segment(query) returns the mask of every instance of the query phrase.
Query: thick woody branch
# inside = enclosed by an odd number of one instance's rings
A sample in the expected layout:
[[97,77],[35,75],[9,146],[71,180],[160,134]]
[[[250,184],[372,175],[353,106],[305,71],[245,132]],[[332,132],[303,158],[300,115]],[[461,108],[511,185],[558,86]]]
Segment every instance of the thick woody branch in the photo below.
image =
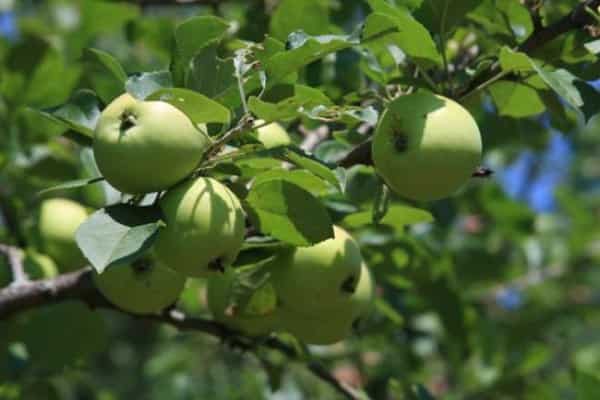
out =
[[583,28],[587,25],[595,23],[593,17],[588,13],[587,8],[594,10],[600,5],[600,0],[586,0],[577,5],[570,13],[554,23],[546,27],[536,29],[518,48],[518,50],[526,53],[530,53],[542,47],[549,42],[558,37],[570,31]]
[[[289,358],[300,361],[300,356],[295,349],[274,337],[270,337],[263,341],[257,341],[240,336],[223,325],[214,321],[200,318],[190,318],[180,311],[173,308],[164,310],[162,314],[150,315],[139,315],[128,313],[109,303],[94,286],[92,279],[92,269],[88,267],[77,271],[61,275],[52,279],[37,281],[28,281],[18,285],[11,285],[0,290],[0,320],[6,320],[19,313],[35,308],[58,303],[69,300],[77,300],[85,303],[92,308],[104,308],[126,314],[136,319],[171,325],[183,331],[201,332],[216,337],[233,346],[246,351],[251,351],[261,346],[282,352]],[[335,390],[347,399],[356,400],[360,398],[354,389],[339,381],[326,369],[319,363],[315,361],[305,364],[312,374],[331,385]],[[18,249],[4,245],[0,246],[17,251]]]

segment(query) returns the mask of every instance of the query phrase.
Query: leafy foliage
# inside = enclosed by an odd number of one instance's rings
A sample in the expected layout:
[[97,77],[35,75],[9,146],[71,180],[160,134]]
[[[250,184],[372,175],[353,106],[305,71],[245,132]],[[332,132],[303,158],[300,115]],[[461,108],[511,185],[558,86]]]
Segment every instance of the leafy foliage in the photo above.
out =
[[[66,196],[96,210],[77,232],[77,243],[98,273],[114,263],[131,262],[150,252],[162,218],[151,197],[132,197],[117,192],[100,179],[90,149],[100,111],[125,90],[138,99],[166,101],[183,111],[195,125],[205,124],[213,141],[210,153],[192,174],[211,176],[225,184],[241,199],[248,221],[248,237],[235,265],[259,264],[288,246],[309,246],[332,236],[332,224],[341,225],[355,237],[378,285],[375,309],[362,333],[330,348],[304,349],[293,337],[277,334],[309,360],[319,358],[339,379],[364,389],[364,397],[422,399],[595,398],[600,366],[597,297],[598,227],[593,218],[598,212],[598,161],[600,117],[598,22],[592,15],[545,41],[548,28],[579,6],[576,1],[414,0],[311,0],[192,2],[199,4],[162,6],[148,2],[66,1],[48,2],[0,2],[0,242],[26,248],[44,248],[35,230],[35,212],[41,198]],[[260,348],[254,358],[223,349],[211,339],[65,303],[68,315],[57,305],[0,320],[0,398],[266,398],[269,386],[288,397],[333,398],[331,387],[288,365],[279,353]],[[482,133],[485,149],[484,164],[497,172],[490,180],[474,179],[452,198],[429,204],[410,203],[387,190],[369,163],[369,154],[344,167],[338,165],[357,146],[367,143],[383,110],[394,99],[422,88],[459,100],[473,115]],[[284,124],[294,144],[266,149],[253,133],[249,117]],[[192,316],[207,317],[202,280],[190,279],[178,306]],[[263,284],[263,273],[245,276],[230,304],[244,304],[252,288]],[[62,350],[58,327],[68,326],[74,352]],[[11,274],[3,257],[0,261],[0,284]],[[75,321],[85,325],[78,337]]]

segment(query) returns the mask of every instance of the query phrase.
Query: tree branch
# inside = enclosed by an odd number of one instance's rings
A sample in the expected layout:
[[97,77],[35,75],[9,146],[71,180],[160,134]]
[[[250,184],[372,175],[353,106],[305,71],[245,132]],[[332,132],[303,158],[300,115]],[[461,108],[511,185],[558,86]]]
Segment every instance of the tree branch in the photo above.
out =
[[345,168],[360,164],[367,165],[373,165],[372,156],[372,139],[368,139],[360,144],[356,146],[347,154],[342,159],[338,161],[338,165]]
[[518,47],[518,51],[529,53],[543,46],[554,39],[570,31],[581,28],[594,23],[594,19],[588,12],[586,8],[596,9],[600,4],[600,0],[586,0],[577,5],[571,12],[559,20],[549,26],[534,30],[532,34]]
[[[516,51],[527,53],[532,53],[541,48],[549,42],[570,31],[583,28],[587,25],[594,23],[593,17],[588,14],[587,8],[595,9],[600,6],[600,0],[587,0],[578,4],[571,12],[549,26],[544,27],[538,26],[524,42],[517,46]],[[486,73],[483,73],[472,81],[464,90],[457,94],[456,98],[464,98],[479,87],[484,83],[494,79],[497,75],[501,73],[499,63],[495,63]]]
[[[301,362],[301,355],[291,346],[274,337],[270,337],[261,342],[242,336],[217,322],[200,318],[190,318],[180,311],[173,308],[164,310],[161,314],[151,315],[139,315],[128,313],[109,303],[95,287],[92,280],[93,273],[90,266],[77,271],[60,275],[52,279],[25,282],[19,285],[11,285],[0,290],[0,320],[6,320],[15,315],[33,308],[54,304],[69,300],[80,300],[92,308],[103,308],[126,314],[139,320],[168,324],[180,330],[185,331],[201,332],[218,338],[234,346],[246,351],[251,351],[261,346],[279,351],[291,359]],[[335,390],[346,398],[352,400],[357,400],[361,398],[356,390],[339,381],[321,364],[315,361],[311,361],[305,365],[312,374],[331,385]],[[18,249],[8,246],[0,245],[17,251]]]
[[15,247],[0,244],[0,252],[3,253],[6,258],[11,270],[12,281],[11,285],[16,286],[20,285],[29,281],[28,277],[24,269],[23,260],[23,256],[22,251]]

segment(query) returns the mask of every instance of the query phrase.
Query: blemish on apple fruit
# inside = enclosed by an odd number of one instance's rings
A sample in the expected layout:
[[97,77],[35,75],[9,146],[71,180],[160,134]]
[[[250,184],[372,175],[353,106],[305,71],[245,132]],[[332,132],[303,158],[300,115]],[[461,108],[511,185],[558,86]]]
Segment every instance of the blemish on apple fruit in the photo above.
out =
[[352,275],[350,276],[344,280],[340,288],[342,292],[353,294],[356,289],[356,276]]

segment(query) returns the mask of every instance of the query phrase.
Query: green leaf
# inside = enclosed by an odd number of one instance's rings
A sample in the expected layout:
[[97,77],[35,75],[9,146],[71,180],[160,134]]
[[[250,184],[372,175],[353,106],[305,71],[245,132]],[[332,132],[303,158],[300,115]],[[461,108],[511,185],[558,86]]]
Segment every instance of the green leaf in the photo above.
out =
[[315,61],[323,58],[327,55],[350,47],[359,44],[358,36],[350,35],[333,35],[311,36],[301,31],[296,31],[288,37],[287,46],[289,50],[281,53],[277,53],[266,62],[265,69],[267,77],[268,87],[272,87],[274,84],[278,83],[291,73]]
[[307,246],[315,244],[334,236],[330,217],[322,203],[305,190],[295,184],[280,180],[270,180],[253,187],[246,199],[247,211],[252,221],[262,232],[287,243],[298,246]]
[[177,27],[174,33],[174,45],[172,51],[172,59],[171,70],[175,86],[185,86],[187,79],[191,60],[206,47],[221,40],[229,27],[227,22],[219,18],[212,16],[201,16],[192,18],[184,22]]
[[166,89],[160,89],[146,98],[148,100],[159,100],[167,102],[178,108],[188,116],[192,122],[196,124],[205,123],[214,123],[229,124],[231,117],[229,109],[201,94],[190,90],[177,88],[170,88]]
[[306,189],[314,195],[319,195],[331,190],[331,186],[323,180],[307,170],[301,169],[297,170],[277,169],[273,169],[255,176],[254,185],[260,185],[261,183],[273,180],[283,180],[289,182]]
[[66,103],[57,107],[38,111],[45,117],[64,126],[81,135],[91,138],[93,137],[97,121],[100,116],[100,104],[98,99],[92,91],[84,89],[76,92],[70,100]]
[[323,179],[331,184],[335,187],[339,187],[339,181],[335,174],[327,165],[316,159],[302,153],[300,149],[293,148],[281,149],[283,153],[282,156],[288,161],[311,172],[315,175]]
[[497,108],[499,115],[520,118],[536,115],[545,111],[545,105],[536,90],[526,85],[520,83],[509,81],[499,81],[489,87],[490,94]]
[[84,50],[82,59],[86,65],[88,77],[91,75],[95,90],[105,103],[109,103],[113,99],[122,94],[125,89],[125,83],[127,79],[127,75],[125,71],[118,61],[113,56],[106,52],[92,48]]
[[585,371],[577,371],[576,382],[576,400],[596,400],[600,391],[600,378],[597,374],[593,374]]
[[104,180],[104,177],[95,177],[93,178],[89,178],[74,180],[67,182],[39,191],[37,195],[39,196],[55,191],[78,188]]
[[598,113],[600,109],[600,93],[595,89],[584,81],[575,76],[565,69],[552,70],[548,70],[541,67],[536,62],[532,61],[532,65],[534,69],[544,81],[552,89],[571,106],[581,111],[586,121]]
[[75,236],[78,246],[97,272],[101,273],[107,266],[118,263],[132,262],[143,254],[154,242],[159,228],[161,215],[159,207],[141,207],[124,204],[117,204],[99,210],[92,214],[78,229]]
[[168,71],[156,71],[152,72],[147,72],[133,75],[128,78],[125,85],[128,92],[137,99],[143,100],[160,89],[167,88],[172,88],[173,84],[170,72]]
[[502,1],[490,0],[482,0],[478,8],[474,8],[468,13],[468,18],[480,25],[482,29],[489,35],[494,35],[499,36],[502,41],[516,42],[514,44],[522,41],[532,33],[533,29],[533,25],[530,14],[526,7],[517,0],[506,0]]
[[267,102],[253,96],[249,99],[248,104],[250,111],[260,118],[266,121],[276,121],[290,119],[298,117],[303,109],[311,109],[317,106],[324,105],[328,106],[333,105],[332,101],[321,91],[304,85],[295,85],[293,95],[277,102]]
[[223,59],[218,56],[218,44],[214,43],[205,47],[196,55],[191,59],[190,68],[186,76],[185,87],[201,93],[212,98],[220,94],[233,85],[237,85],[234,76],[234,67],[231,59]]
[[405,53],[416,61],[424,66],[437,65],[441,65],[442,59],[437,49],[436,45],[427,29],[422,25],[412,16],[407,8],[400,6],[394,6],[383,0],[369,0],[369,4],[374,12],[367,17],[363,30],[362,39],[366,40],[382,32],[391,28],[396,28],[399,32],[387,35],[383,41],[395,44]]
[[595,54],[600,54],[600,39],[598,39],[593,41],[585,43],[584,46],[590,53]]
[[527,72],[533,70],[530,58],[524,53],[515,51],[504,45],[500,50],[499,56],[499,60],[502,70],[509,72],[509,71],[520,72]]
[[462,23],[467,13],[473,10],[481,4],[483,0],[424,0],[420,8],[414,14],[417,19],[425,24],[432,32],[439,33],[449,33],[458,25]]
[[[435,219],[433,217],[428,211],[407,206],[396,205],[392,205],[384,217],[380,220],[380,224],[390,225],[397,230],[402,230],[405,226],[413,224],[431,222]],[[354,228],[360,227],[366,225],[371,224],[373,215],[371,211],[366,211],[358,213],[352,214],[346,217],[342,222],[349,227]]]
[[[523,53],[515,52],[507,48],[502,48],[500,52],[499,61],[504,71],[514,71],[519,72],[534,71],[538,74],[539,78],[568,104],[582,112],[586,122],[593,116],[597,114],[600,109],[600,93],[584,81],[565,69],[554,70],[542,67],[539,63],[533,60]],[[539,102],[539,95],[535,95],[530,91],[525,91],[522,87],[517,89],[520,93],[520,95],[527,96],[527,102],[533,102],[534,103],[525,105],[529,111],[541,108]],[[521,107],[517,99],[509,99],[509,113],[519,115],[520,111],[516,108]],[[505,86],[495,94],[504,101],[507,101],[507,87]],[[532,115],[522,111],[526,115]]]
[[[265,71],[255,72],[246,77],[244,83],[244,92],[248,95],[259,92],[262,87],[260,75],[264,72],[266,79],[266,85],[265,89],[269,89],[276,85],[294,81],[298,70],[332,53],[360,44],[358,35],[334,35],[310,36],[301,31],[290,34],[287,44],[288,51],[276,52],[266,60],[261,61]],[[237,82],[214,97],[217,101],[233,109],[238,108],[241,104]]]
[[311,35],[317,35],[327,33],[329,26],[328,7],[327,2],[320,0],[282,0],[275,10],[271,18],[270,27],[271,34],[276,38],[284,42],[290,33],[301,29]]

